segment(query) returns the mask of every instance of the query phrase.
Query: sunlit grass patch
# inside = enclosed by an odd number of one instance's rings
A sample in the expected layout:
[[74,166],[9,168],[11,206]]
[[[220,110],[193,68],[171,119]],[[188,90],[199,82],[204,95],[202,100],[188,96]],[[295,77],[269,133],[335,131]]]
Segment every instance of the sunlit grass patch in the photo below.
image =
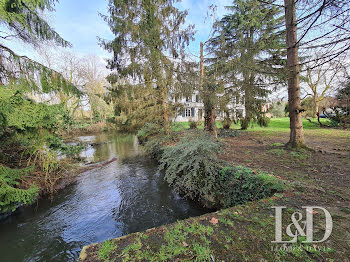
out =
[[112,241],[114,240],[108,240],[104,242],[103,242],[97,254],[99,259],[104,260],[102,261],[107,262],[111,261],[110,258],[111,253],[117,248],[116,244]]

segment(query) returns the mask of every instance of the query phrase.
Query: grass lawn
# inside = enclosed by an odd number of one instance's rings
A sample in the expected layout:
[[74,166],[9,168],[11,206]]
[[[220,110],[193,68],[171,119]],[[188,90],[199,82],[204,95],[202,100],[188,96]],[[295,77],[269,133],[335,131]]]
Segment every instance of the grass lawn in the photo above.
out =
[[[233,165],[242,165],[272,174],[286,182],[287,186],[285,192],[269,198],[222,210],[212,213],[152,229],[139,233],[132,234],[124,237],[85,247],[81,254],[80,261],[242,261],[330,261],[350,261],[350,153],[350,130],[321,128],[304,120],[306,143],[317,150],[292,151],[284,147],[284,143],[288,141],[289,135],[289,118],[271,119],[270,127],[264,128],[256,126],[240,133],[238,137],[230,137],[221,139],[225,146],[219,158],[229,162]],[[291,223],[291,214],[297,211],[304,212],[302,206],[318,206],[326,208],[332,214],[333,224],[333,230],[329,239],[325,242],[314,245],[301,243],[302,238],[298,239],[298,243],[288,245],[289,250],[284,250],[282,246],[271,242],[275,236],[275,228],[274,213],[272,206],[286,206],[282,223],[284,227]],[[314,215],[314,234],[317,240],[323,237],[324,230],[324,215],[317,211]],[[188,123],[176,123],[172,127],[181,130],[189,127]]]
[[[251,125],[248,129],[248,131],[254,131],[277,132],[289,132],[289,128],[290,126],[288,117],[283,117],[285,118],[271,118],[270,122],[268,127],[261,127],[257,124],[255,123]],[[317,124],[317,119],[313,119],[311,120],[315,123],[311,123],[307,120],[303,118],[303,125],[305,130],[315,130],[319,131],[323,130],[326,132],[333,132],[328,129],[321,129],[318,123]],[[176,123],[172,123],[172,127],[171,127],[173,131],[178,131],[185,130],[190,128],[190,123],[188,122],[174,122]],[[240,129],[240,124],[238,123],[236,124],[232,124],[231,128],[234,129]],[[222,124],[221,120],[216,122],[217,128],[222,128]],[[321,119],[321,122],[325,124],[329,123],[329,121],[325,119]],[[199,129],[203,129],[204,125],[203,121],[200,126],[198,126]]]

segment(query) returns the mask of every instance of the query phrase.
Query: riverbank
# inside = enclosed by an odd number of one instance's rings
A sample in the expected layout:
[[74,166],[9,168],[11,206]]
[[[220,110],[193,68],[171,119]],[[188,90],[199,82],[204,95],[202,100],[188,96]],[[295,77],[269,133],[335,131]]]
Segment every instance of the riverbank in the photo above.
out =
[[[82,148],[82,152],[79,151],[78,154],[73,157],[69,156],[62,157],[58,156],[54,164],[58,166],[57,171],[49,174],[36,167],[34,169],[30,174],[22,177],[19,181],[18,189],[27,189],[34,185],[37,186],[38,190],[37,196],[32,206],[40,200],[50,198],[52,199],[58,192],[64,189],[68,186],[76,182],[76,178],[83,173],[96,168],[101,168],[117,160],[117,158],[107,159],[106,160],[100,159],[95,162],[87,162],[85,157],[80,156],[86,151],[91,151],[95,147],[100,145],[106,142],[84,141],[80,141],[78,137],[82,137],[90,139],[93,138],[96,133],[91,133],[84,136],[66,136],[63,138],[65,142],[71,145],[75,145]],[[12,212],[0,213],[0,222],[14,215],[22,212],[23,208],[27,207],[32,205],[18,204],[18,208]],[[21,162],[22,165],[25,165],[21,168],[25,168],[26,161]]]
[[42,199],[34,206],[26,208],[19,214],[0,224],[0,246],[1,262],[24,261],[77,261],[82,248],[86,245],[144,230],[196,216],[209,212],[193,201],[182,198],[170,188],[164,179],[164,173],[158,171],[157,163],[144,156],[142,151],[134,135],[112,134],[103,133],[94,137],[83,137],[84,141],[90,139],[99,144],[93,148],[87,148],[86,153],[90,162],[107,161],[105,165],[87,171],[77,177],[76,182],[57,192],[52,200],[48,199]]
[[[231,208],[221,210],[217,212],[179,222],[86,247],[81,254],[80,261],[190,261],[195,260],[224,261],[349,261],[350,228],[348,222],[350,218],[350,193],[348,189],[350,185],[350,132],[338,130],[311,128],[305,130],[307,143],[315,150],[301,151],[290,151],[282,146],[288,139],[288,132],[283,132],[272,130],[247,131],[236,137],[224,138],[225,149],[218,158],[228,161],[234,165],[246,165],[253,169],[257,169],[274,174],[287,182],[291,186],[282,194],[278,194],[272,197]],[[304,238],[300,238],[298,243],[289,245],[289,249],[285,250],[270,242],[275,239],[275,223],[273,206],[286,206],[282,224],[286,226],[292,222],[290,216],[294,211],[305,212],[302,207],[307,205],[325,207],[333,217],[333,231],[329,239],[325,242],[314,245],[300,243]],[[314,234],[316,239],[321,239],[324,232],[324,214],[318,210],[314,215]]]

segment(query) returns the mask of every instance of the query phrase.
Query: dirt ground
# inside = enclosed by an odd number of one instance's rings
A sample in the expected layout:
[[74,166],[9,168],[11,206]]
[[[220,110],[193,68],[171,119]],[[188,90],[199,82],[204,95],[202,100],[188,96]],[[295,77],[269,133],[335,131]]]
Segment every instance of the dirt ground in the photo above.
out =
[[320,204],[340,205],[348,208],[350,204],[350,150],[350,138],[338,138],[331,137],[326,140],[322,137],[318,136],[306,135],[307,144],[312,150],[293,151],[286,149],[284,145],[288,139],[288,134],[281,134],[270,136],[266,136],[261,133],[246,132],[237,137],[225,139],[225,150],[219,157],[235,165],[243,165],[264,171],[270,172],[293,184],[299,183],[310,189],[301,196],[307,200],[314,200]]

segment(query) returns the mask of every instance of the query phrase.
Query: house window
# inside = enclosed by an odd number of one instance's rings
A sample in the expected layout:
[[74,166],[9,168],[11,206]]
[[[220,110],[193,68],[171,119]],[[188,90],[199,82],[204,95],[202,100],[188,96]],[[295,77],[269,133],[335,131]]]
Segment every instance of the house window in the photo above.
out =
[[195,109],[193,108],[185,108],[183,112],[182,117],[194,117],[195,111]]
[[190,108],[186,108],[185,111],[185,117],[191,117],[191,109]]
[[200,102],[199,95],[196,95],[196,102],[199,103]]
[[192,97],[187,97],[186,100],[186,102],[192,102]]

